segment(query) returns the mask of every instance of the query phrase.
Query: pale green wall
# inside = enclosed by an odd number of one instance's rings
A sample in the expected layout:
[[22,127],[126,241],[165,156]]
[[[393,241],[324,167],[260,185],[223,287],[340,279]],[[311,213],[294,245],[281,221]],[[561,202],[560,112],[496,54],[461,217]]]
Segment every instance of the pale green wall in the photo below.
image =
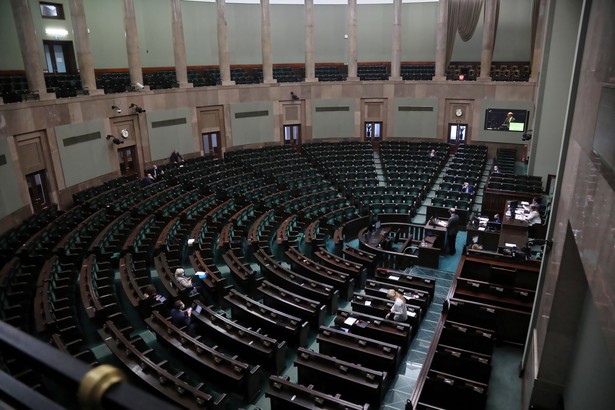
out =
[[[522,61],[529,61],[531,57],[531,34],[532,4],[533,0],[517,0],[513,1],[500,1],[499,19],[493,57],[493,61],[497,62]],[[482,25],[476,28],[482,32]],[[480,53],[477,60],[480,61]]]
[[21,194],[17,182],[17,178],[8,144],[6,139],[2,138],[0,141],[0,155],[5,155],[6,164],[0,166],[0,181],[3,181],[0,185],[0,219],[12,213],[25,206],[21,199]]
[[272,63],[298,63],[303,64],[305,61],[305,5],[271,5],[270,9],[272,56]]
[[127,68],[128,66],[124,25],[124,9],[121,1],[115,0],[110,1],[90,0],[83,0],[88,26],[90,30],[89,37],[94,67],[99,69],[120,68]]
[[[101,120],[55,127],[55,131],[66,187],[70,187],[77,184],[109,173],[113,171],[110,160],[111,157],[118,158],[113,151],[112,143],[105,139],[106,135],[102,119]],[[76,145],[64,146],[65,139],[77,136],[97,132],[100,134],[100,138],[90,141],[74,144]]]
[[[230,104],[231,120],[231,132],[233,140],[233,146],[237,146],[241,145],[274,142],[274,131],[273,102],[262,102]],[[256,111],[266,111],[269,113],[265,116],[261,116],[242,118],[235,118],[238,113],[258,112]]]
[[[147,123],[150,146],[151,159],[155,161],[169,157],[173,150],[177,149],[181,154],[192,153],[199,150],[194,143],[192,128],[192,110],[187,108],[170,110],[153,112],[147,110]],[[177,119],[185,119],[184,123],[153,128],[152,123],[161,121],[174,120]]]
[[[329,100],[312,100],[312,139],[329,138],[351,138],[355,137],[354,127],[355,107],[355,101],[352,99],[333,99]],[[348,111],[317,112],[316,109],[322,107],[349,107]]]
[[496,131],[484,129],[486,110],[492,108],[529,110],[528,129],[531,129],[531,125],[535,114],[533,104],[532,102],[520,101],[483,100],[480,103],[480,120],[476,137],[472,136],[474,141],[480,141],[513,144],[526,144],[528,143],[522,140],[523,132]]
[[[403,99],[395,99],[393,105],[393,124],[392,137],[399,138],[437,138],[438,100],[434,98],[422,99],[417,99],[405,98]],[[432,107],[434,111],[399,111],[399,106],[404,107]]]
[[402,3],[402,11],[401,30],[402,34],[401,47],[401,61],[417,61],[424,62],[435,61],[436,45],[437,3]]
[[137,22],[140,53],[142,67],[175,67],[173,45],[171,1],[167,0],[135,0],[135,14]]
[[182,2],[182,15],[183,21],[187,63],[189,66],[214,65],[218,65],[217,21],[217,9],[215,3],[192,2]]
[[[89,29],[94,67],[98,69],[128,68],[124,28],[124,9],[122,0],[83,0]],[[174,67],[170,0],[134,0],[142,67]],[[217,40],[217,16],[215,3],[193,2],[181,2],[188,65],[218,65]],[[262,64],[260,17],[260,4],[226,4],[226,11],[230,64]],[[402,3],[402,61],[435,61],[437,3]],[[498,33],[494,51],[494,61],[524,61],[530,58],[530,34],[531,0],[501,1]],[[272,61],[276,63],[303,63],[305,56],[305,5],[270,5],[271,23]],[[358,5],[358,52],[359,62],[391,61],[393,5]],[[314,58],[317,63],[327,62],[342,63],[347,61],[348,40],[344,39],[344,34],[348,34],[348,14],[346,5],[314,5]],[[24,69],[9,1],[0,1],[0,56],[0,70]],[[37,0],[29,0],[38,37],[42,42],[45,27],[66,28],[70,33],[64,40],[73,40],[68,0],[56,0],[65,7],[66,21],[41,19]],[[482,15],[475,34],[467,44],[456,38],[452,61],[479,61],[482,43]],[[41,43],[41,61],[45,62]]]
[[[550,174],[556,175],[564,130],[565,115],[567,108],[571,78],[579,25],[578,16],[580,15],[583,1],[579,0],[572,0],[565,2],[556,2],[551,9],[549,17],[552,22],[552,29],[548,34],[545,47],[545,56],[542,64],[538,97],[537,102],[537,114],[532,141],[529,169],[529,173],[533,175],[539,175],[545,178]],[[533,160],[540,157],[540,161]]]
[[261,37],[261,32],[260,5],[256,4],[227,4],[225,10],[228,32],[228,40],[230,64],[262,64]]
[[0,37],[3,39],[0,42],[0,54],[3,58],[0,58],[0,70],[22,70],[24,66],[21,54],[12,9],[9,1],[0,1]]
[[393,15],[394,9],[392,4],[384,5],[364,5],[358,6],[357,15],[357,31],[358,53],[358,60],[361,61],[373,62],[390,61],[392,57],[392,45]]
[[349,41],[344,39],[344,34],[348,34],[347,25],[348,20],[346,6],[340,5],[319,5],[314,7],[313,12],[314,30],[313,34],[314,54],[314,59],[316,63],[323,62],[329,62],[342,63],[347,62],[347,43]]

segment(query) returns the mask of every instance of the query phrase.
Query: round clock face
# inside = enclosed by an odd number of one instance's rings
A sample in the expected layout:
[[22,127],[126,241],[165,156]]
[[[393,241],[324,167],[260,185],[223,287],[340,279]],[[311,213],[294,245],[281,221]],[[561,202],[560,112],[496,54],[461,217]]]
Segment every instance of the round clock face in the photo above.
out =
[[129,133],[128,129],[122,129],[121,132],[121,136],[124,138],[128,138],[130,133]]
[[455,114],[457,117],[461,117],[463,114],[463,113],[462,109],[458,108],[455,112]]

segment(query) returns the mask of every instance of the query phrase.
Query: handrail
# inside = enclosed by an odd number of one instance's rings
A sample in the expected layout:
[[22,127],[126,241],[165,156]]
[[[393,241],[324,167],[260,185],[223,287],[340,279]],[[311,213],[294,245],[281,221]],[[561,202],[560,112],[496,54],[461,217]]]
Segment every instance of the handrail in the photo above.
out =
[[117,409],[134,409],[137,403],[139,408],[174,409],[177,408],[126,382],[122,372],[110,366],[100,366],[93,368],[86,364],[15,328],[4,322],[0,321],[0,345],[3,351],[9,351],[21,360],[26,361],[37,371],[45,375],[74,392],[74,396],[78,398],[83,408],[94,409],[112,408]]

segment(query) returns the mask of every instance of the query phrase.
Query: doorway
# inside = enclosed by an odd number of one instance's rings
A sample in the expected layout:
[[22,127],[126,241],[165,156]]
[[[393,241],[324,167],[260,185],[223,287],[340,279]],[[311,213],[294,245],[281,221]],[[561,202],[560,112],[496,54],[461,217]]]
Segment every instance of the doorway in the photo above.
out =
[[48,73],[77,73],[77,68],[72,41],[57,41],[45,40],[43,41],[46,64]]
[[377,149],[381,140],[382,134],[382,130],[383,122],[364,122],[364,141],[371,142],[373,149]]
[[300,133],[301,125],[299,124],[294,124],[290,125],[284,125],[283,133],[284,135],[284,145],[299,146],[301,143]]
[[216,132],[207,132],[202,134],[204,156],[212,156],[217,158],[221,158],[221,151],[219,145],[219,140],[220,134],[217,130]]
[[129,176],[138,174],[137,165],[137,161],[136,150],[135,146],[130,146],[132,147],[121,148],[117,150],[120,170],[120,174],[123,176]]
[[467,135],[468,124],[449,124],[449,144],[458,145],[465,144]]
[[34,213],[35,213],[43,209],[49,205],[50,199],[48,187],[46,170],[43,170],[26,175],[26,181]]

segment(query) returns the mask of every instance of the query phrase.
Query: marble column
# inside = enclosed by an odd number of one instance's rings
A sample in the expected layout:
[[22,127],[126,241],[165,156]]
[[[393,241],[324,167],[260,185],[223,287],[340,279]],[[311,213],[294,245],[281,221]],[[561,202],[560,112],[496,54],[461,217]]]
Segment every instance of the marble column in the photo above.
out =
[[401,0],[394,0],[393,32],[392,45],[391,75],[388,80],[400,81],[402,78],[400,73],[401,69]]
[[435,64],[435,76],[431,79],[438,81],[442,81],[446,80],[446,60],[447,48],[448,14],[448,10],[449,0],[440,0],[438,6],[437,29],[436,59]]
[[83,0],[70,0],[69,5],[73,29],[74,33],[75,49],[83,90],[90,95],[100,95],[104,94],[104,90],[96,88],[96,82],[91,51],[86,17],[83,4]]
[[271,50],[270,18],[269,0],[261,0],[261,38],[262,58],[263,82],[267,84],[275,83],[277,82],[273,77]]
[[11,0],[11,4],[23,61],[27,79],[29,90],[38,94],[39,99],[44,100],[54,99],[56,94],[47,93],[43,70],[42,57],[39,48],[40,40],[36,37],[29,0]]
[[484,14],[483,37],[481,59],[480,75],[477,80],[480,81],[491,81],[490,73],[492,61],[495,38],[496,20],[496,13],[497,9],[496,4],[496,0],[485,0],[484,7]]
[[126,44],[128,61],[130,78],[131,85],[134,86],[138,83],[143,85],[143,79],[137,30],[134,6],[133,0],[124,0],[124,24],[126,39]]
[[173,42],[176,76],[177,84],[178,82],[180,88],[191,88],[192,84],[188,82],[187,72],[186,53],[184,38],[182,13],[180,0],[171,0],[172,4],[172,22]]
[[349,18],[348,26],[349,34],[348,64],[348,81],[355,81],[359,80],[357,73],[358,54],[357,41],[357,0],[348,0]]
[[219,67],[222,85],[234,85],[235,81],[231,81],[227,31],[227,23],[225,17],[225,0],[217,0],[217,27]]
[[540,73],[540,68],[542,64],[542,59],[545,43],[544,39],[545,35],[545,29],[547,24],[548,2],[547,0],[540,0],[539,9],[539,13],[533,47],[532,61],[530,77],[530,81],[536,81]]
[[315,71],[313,35],[313,0],[305,0],[305,71],[305,82],[316,82],[319,80],[315,76]]

